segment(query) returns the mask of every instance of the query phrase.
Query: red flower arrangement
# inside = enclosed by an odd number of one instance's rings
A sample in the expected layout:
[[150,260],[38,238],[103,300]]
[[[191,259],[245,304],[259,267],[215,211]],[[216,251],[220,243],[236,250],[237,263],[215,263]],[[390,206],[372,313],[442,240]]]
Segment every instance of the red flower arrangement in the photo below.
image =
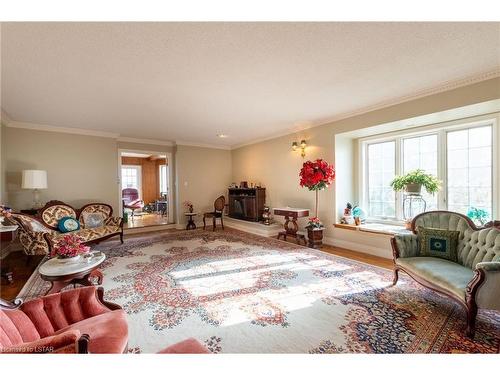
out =
[[317,159],[315,162],[307,161],[304,163],[299,175],[300,177],[300,187],[306,187],[312,191],[325,189],[327,187],[334,181],[335,177],[335,171],[332,165],[330,165],[325,161],[321,159]]
[[306,227],[311,229],[315,228],[320,229],[318,228],[323,228],[324,226],[318,217],[312,217],[311,219],[310,217],[308,223]]
[[315,217],[311,218],[308,224],[309,227],[314,228],[321,228],[324,227],[318,217],[318,191],[326,188],[335,180],[335,171],[333,166],[328,164],[327,162],[321,159],[317,159],[316,161],[306,161],[303,166],[299,174],[300,178],[300,187],[306,187],[311,191],[316,191]]
[[59,258],[71,258],[81,254],[89,253],[90,247],[82,244],[81,238],[74,234],[70,234],[66,235],[55,243],[51,255],[52,257],[56,256]]

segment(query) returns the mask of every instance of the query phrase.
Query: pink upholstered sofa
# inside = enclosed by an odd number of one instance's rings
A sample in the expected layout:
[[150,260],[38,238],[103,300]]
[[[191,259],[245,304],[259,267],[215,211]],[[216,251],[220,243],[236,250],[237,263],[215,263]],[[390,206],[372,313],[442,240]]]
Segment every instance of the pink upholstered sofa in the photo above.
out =
[[13,304],[1,300],[0,319],[0,352],[5,353],[122,353],[127,351],[128,329],[125,312],[117,305],[103,300],[103,289],[90,286],[70,290],[46,296],[23,303],[19,300]]

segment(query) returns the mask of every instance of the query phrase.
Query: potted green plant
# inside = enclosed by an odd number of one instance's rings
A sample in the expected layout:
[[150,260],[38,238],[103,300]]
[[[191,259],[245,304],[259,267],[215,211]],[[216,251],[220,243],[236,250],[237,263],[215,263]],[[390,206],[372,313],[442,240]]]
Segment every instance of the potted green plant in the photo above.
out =
[[420,194],[423,186],[427,192],[431,194],[438,192],[441,186],[441,181],[434,176],[426,173],[420,169],[415,170],[411,171],[404,175],[395,177],[390,184],[394,191],[405,191],[410,194]]

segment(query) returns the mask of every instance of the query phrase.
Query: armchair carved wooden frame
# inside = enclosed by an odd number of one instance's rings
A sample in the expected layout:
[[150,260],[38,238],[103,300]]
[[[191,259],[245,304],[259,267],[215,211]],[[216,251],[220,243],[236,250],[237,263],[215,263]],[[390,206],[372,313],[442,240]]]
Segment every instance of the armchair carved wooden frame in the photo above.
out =
[[[127,353],[128,332],[126,316],[120,305],[104,300],[104,288],[88,287],[78,288],[38,298],[25,303],[20,299],[10,302],[0,299],[0,328],[8,335],[0,337],[0,353],[72,353],[85,354],[90,352],[97,353]],[[86,323],[86,319],[92,319],[92,324]],[[111,321],[113,326],[107,326]]]
[[[458,302],[466,310],[466,334],[469,338],[473,338],[475,333],[475,323],[479,307],[500,310],[500,221],[491,221],[482,227],[478,227],[466,216],[458,213],[446,211],[429,211],[416,216],[411,223],[412,234],[406,235],[396,235],[391,238],[391,242],[393,253],[394,272],[393,285],[397,284],[399,271],[403,271],[420,284],[430,289],[453,299]],[[463,286],[463,298],[456,293],[419,273],[417,268],[411,266],[411,259],[418,259],[418,239],[417,234],[418,226],[430,227],[460,231],[458,250],[458,263],[455,268],[469,273],[472,268],[472,276],[467,284]],[[404,257],[407,261],[401,261]]]

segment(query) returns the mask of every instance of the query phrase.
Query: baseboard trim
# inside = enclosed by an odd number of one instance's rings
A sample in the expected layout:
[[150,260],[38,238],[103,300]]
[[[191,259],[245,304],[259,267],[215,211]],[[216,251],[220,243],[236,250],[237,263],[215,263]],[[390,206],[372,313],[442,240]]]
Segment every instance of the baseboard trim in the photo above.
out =
[[144,233],[149,232],[166,230],[173,229],[177,229],[175,224],[164,224],[162,225],[156,225],[140,227],[132,228],[128,228],[124,229],[124,236],[126,237],[128,233],[129,234]]
[[391,249],[387,248],[383,248],[372,246],[367,245],[349,241],[337,239],[333,237],[323,237],[323,243],[332,246],[346,249],[371,255],[376,256],[387,259],[392,259],[392,253]]

